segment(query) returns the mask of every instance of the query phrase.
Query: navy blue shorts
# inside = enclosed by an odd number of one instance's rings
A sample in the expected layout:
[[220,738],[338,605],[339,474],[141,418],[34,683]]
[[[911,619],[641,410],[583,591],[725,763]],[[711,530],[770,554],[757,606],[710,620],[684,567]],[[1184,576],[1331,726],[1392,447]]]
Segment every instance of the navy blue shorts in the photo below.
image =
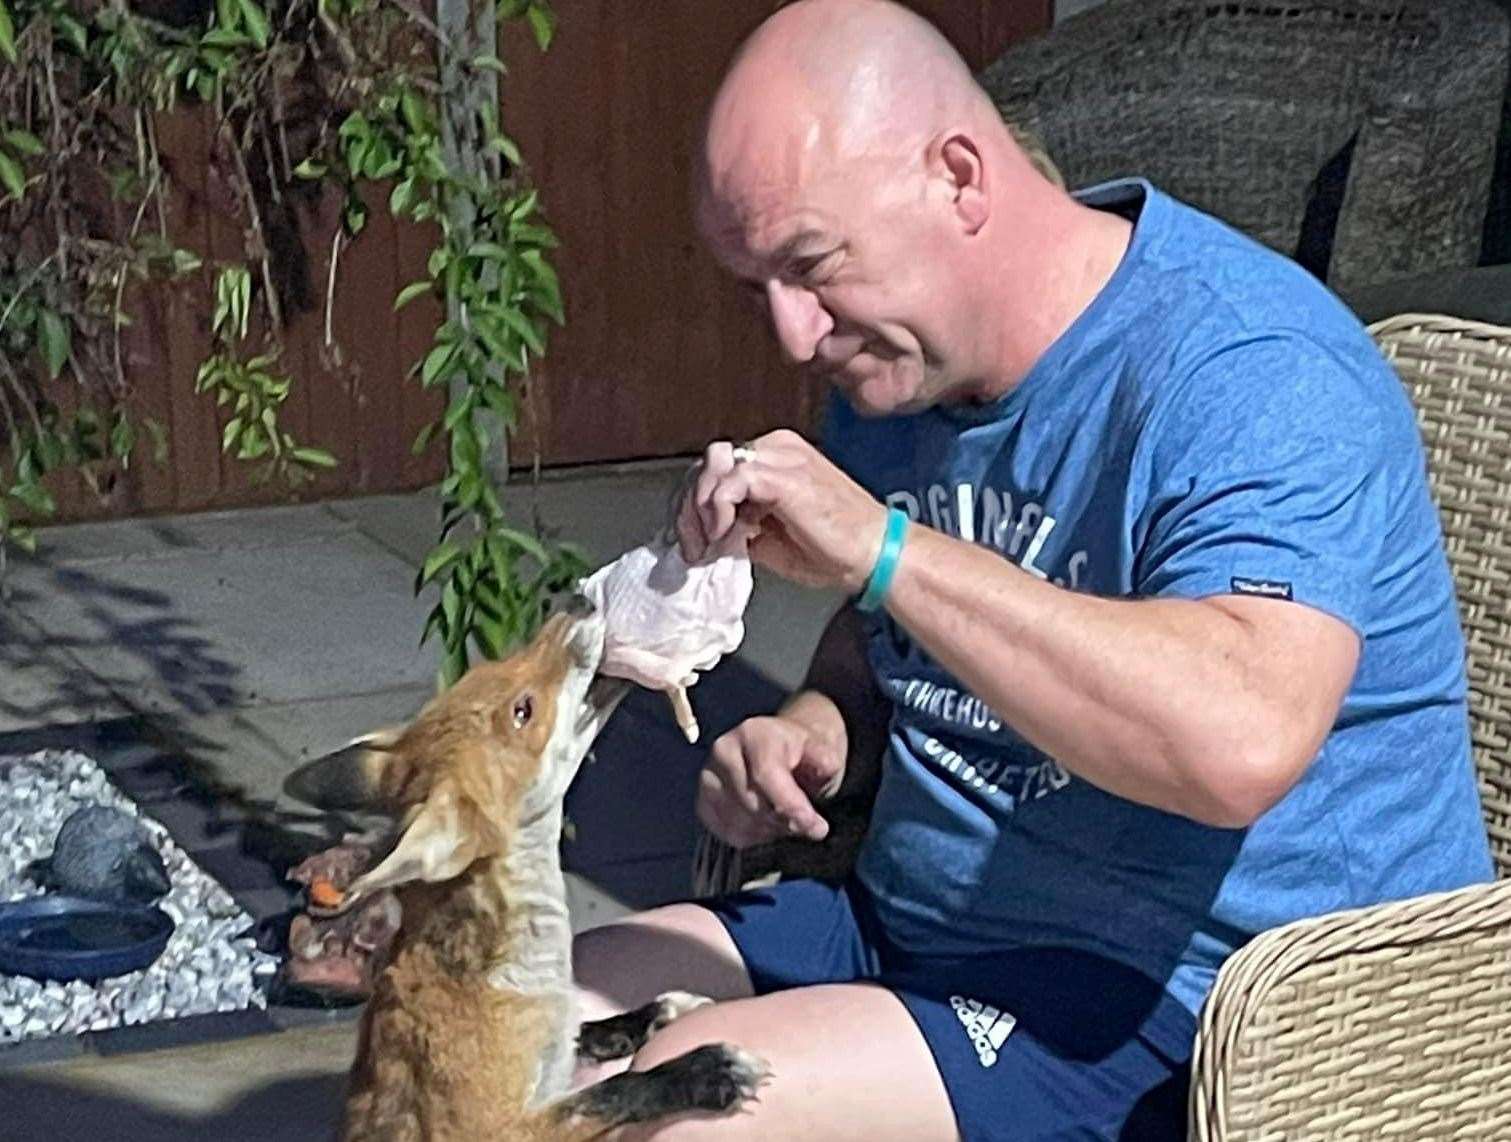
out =
[[967,958],[922,957],[899,950],[887,940],[864,890],[854,883],[841,888],[809,879],[701,902],[722,919],[740,951],[757,994],[810,985],[865,981],[884,986],[899,998],[919,1026],[941,1074],[964,1142],[1101,1142],[1174,1142],[1185,1137],[1189,1063],[1196,1032],[1194,1017],[1155,982],[1125,966],[1088,953],[1064,949],[1010,950]]

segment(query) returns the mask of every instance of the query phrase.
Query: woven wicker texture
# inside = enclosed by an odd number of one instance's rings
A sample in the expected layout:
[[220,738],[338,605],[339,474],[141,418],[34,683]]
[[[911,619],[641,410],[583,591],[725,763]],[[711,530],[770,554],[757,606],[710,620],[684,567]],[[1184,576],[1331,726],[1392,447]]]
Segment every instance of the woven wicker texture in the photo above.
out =
[[[1511,1139],[1511,899],[1511,881],[1311,920],[1263,934],[1227,961],[1204,1011],[1193,1078],[1191,1137],[1199,1142],[1398,1139],[1422,1142]],[[1486,818],[1501,875],[1511,866],[1511,503],[1511,330],[1435,316],[1403,315],[1370,327],[1382,349],[1397,367],[1417,406],[1467,636],[1472,726]]]
[[[1478,259],[1506,78],[1509,37],[1506,16],[1488,0],[1313,0],[1218,2],[1199,0],[1111,0],[1009,50],[979,77],[1005,116],[1039,137],[1071,186],[1138,174],[1290,256],[1298,253],[1310,204],[1314,226],[1332,230],[1331,262],[1314,268],[1341,291],[1407,275],[1474,265]],[[1341,193],[1316,193],[1324,168],[1333,162],[1348,175]]]
[[1411,1142],[1470,1139],[1493,1142],[1511,1138],[1511,883],[1502,883],[1294,924],[1262,935],[1229,960],[1204,1010],[1194,1070],[1190,1137],[1197,1142],[1358,1142],[1394,1139]]
[[1410,390],[1422,428],[1432,486],[1439,507],[1467,640],[1471,719],[1487,825],[1501,875],[1511,872],[1511,329],[1438,317],[1403,315],[1370,327]]

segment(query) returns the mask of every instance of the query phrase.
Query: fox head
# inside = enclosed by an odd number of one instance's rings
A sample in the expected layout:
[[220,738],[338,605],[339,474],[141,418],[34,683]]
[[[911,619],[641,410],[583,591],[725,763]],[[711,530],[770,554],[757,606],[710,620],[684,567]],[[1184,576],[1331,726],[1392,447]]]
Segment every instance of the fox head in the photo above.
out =
[[552,617],[529,645],[503,661],[478,663],[453,686],[426,705],[409,725],[378,731],[298,769],[284,781],[285,793],[320,809],[380,812],[398,821],[398,842],[386,858],[351,884],[340,905],[343,911],[365,895],[415,882],[437,883],[457,877],[477,861],[501,855],[515,831],[556,811],[589,748],[628,686],[623,682],[594,678],[604,650],[604,623],[586,600],[576,599],[568,610]]

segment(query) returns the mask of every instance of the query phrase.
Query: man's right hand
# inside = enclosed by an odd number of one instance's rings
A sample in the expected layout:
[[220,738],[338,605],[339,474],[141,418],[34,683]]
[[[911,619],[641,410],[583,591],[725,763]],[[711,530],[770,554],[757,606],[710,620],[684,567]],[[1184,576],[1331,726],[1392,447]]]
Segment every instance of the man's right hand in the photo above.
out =
[[700,778],[697,808],[699,819],[712,833],[735,848],[742,849],[784,837],[801,836],[818,842],[828,835],[829,825],[813,804],[835,793],[843,776],[845,764],[844,747],[821,737],[795,718],[781,714],[748,719],[716,741]]

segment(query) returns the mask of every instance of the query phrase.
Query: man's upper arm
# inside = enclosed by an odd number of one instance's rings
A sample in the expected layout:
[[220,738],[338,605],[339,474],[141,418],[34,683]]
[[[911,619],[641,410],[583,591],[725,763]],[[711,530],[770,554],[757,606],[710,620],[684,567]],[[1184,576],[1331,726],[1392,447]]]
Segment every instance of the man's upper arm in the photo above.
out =
[[1404,464],[1420,464],[1420,456],[1395,454],[1404,447],[1397,391],[1302,337],[1259,338],[1214,357],[1185,380],[1158,412],[1139,454],[1147,495],[1136,516],[1134,586],[1137,595],[1198,599],[1245,626],[1252,652],[1242,668],[1284,715],[1278,731],[1308,762],[1331,728],[1350,687],[1375,603],[1374,593]]

